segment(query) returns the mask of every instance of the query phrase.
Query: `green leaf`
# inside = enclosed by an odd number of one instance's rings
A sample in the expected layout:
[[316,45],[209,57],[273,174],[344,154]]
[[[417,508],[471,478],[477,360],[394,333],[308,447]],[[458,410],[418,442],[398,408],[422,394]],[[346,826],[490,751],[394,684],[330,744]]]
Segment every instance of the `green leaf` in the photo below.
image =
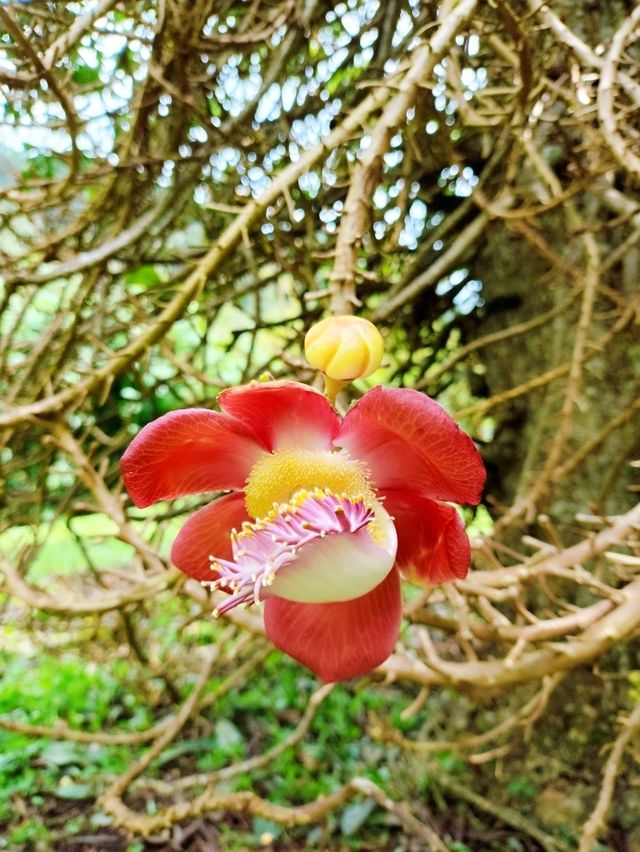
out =
[[218,746],[226,750],[232,749],[236,746],[242,744],[244,740],[241,732],[234,723],[227,719],[221,718],[215,723],[215,735]]
[[98,828],[113,825],[113,817],[101,811],[97,811],[91,815],[89,819],[90,825],[95,828]]
[[25,764],[26,759],[37,753],[38,746],[35,742],[30,748],[9,751],[0,755],[0,772],[10,773],[23,768]]
[[73,81],[81,85],[86,85],[97,82],[99,79],[99,68],[86,65],[80,65],[76,67],[72,76]]
[[223,113],[222,108],[220,104],[214,94],[210,94],[207,100],[208,107],[210,115],[217,118],[221,118]]
[[27,166],[22,172],[22,176],[28,179],[30,178],[53,179],[60,176],[64,172],[64,168],[61,162],[53,155],[39,154],[29,158]]
[[65,741],[59,742],[54,741],[47,745],[42,749],[41,756],[44,761],[50,765],[55,766],[65,766],[71,764],[86,763],[84,751],[79,749],[77,745],[72,742]]
[[261,839],[261,843],[268,843],[280,836],[282,830],[281,826],[274,822],[258,816],[253,819],[252,823],[252,827],[254,835]]
[[125,284],[141,284],[147,286],[152,286],[161,283],[162,279],[153,265],[143,265],[132,270],[125,274],[124,278]]
[[345,836],[352,836],[364,824],[375,807],[375,802],[370,799],[363,800],[365,801],[353,803],[345,807],[340,820],[340,827],[341,833]]
[[90,784],[72,783],[62,783],[55,789],[54,794],[60,798],[70,800],[77,800],[91,798],[92,794],[92,788]]

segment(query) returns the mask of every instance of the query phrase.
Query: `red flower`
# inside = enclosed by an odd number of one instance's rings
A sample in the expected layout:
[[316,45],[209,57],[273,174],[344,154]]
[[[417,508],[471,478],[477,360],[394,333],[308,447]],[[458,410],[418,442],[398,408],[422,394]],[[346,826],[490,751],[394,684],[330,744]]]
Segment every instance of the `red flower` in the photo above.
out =
[[157,501],[203,492],[231,491],[190,516],[172,546],[172,561],[187,575],[230,593],[217,612],[263,600],[266,632],[276,646],[329,682],[364,674],[383,662],[394,649],[401,621],[400,573],[416,584],[438,583],[467,576],[471,548],[458,512],[444,500],[476,505],[484,483],[484,467],[473,442],[438,404],[415,390],[377,387],[367,392],[342,419],[322,394],[306,385],[287,381],[269,381],[225,390],[218,398],[222,413],[204,409],[188,409],[169,413],[141,429],[120,462],[125,484],[136,506],[145,507]]

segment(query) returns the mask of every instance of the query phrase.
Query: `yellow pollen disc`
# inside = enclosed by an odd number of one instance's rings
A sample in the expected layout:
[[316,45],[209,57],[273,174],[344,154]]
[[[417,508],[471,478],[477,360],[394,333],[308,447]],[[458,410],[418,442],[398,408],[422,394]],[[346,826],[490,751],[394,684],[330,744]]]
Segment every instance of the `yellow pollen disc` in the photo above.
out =
[[248,514],[255,518],[261,518],[283,504],[289,503],[299,490],[313,491],[319,489],[348,497],[374,501],[375,493],[371,486],[366,468],[360,463],[353,460],[345,453],[291,448],[280,450],[262,456],[252,469],[245,486],[245,504]]

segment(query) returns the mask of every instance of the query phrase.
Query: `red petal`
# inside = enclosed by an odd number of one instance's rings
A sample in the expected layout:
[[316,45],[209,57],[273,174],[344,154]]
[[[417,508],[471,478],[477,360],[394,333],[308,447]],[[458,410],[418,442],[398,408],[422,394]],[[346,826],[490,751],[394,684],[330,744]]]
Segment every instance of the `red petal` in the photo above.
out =
[[384,661],[393,651],[400,627],[402,608],[399,574],[394,568],[382,583],[366,595],[350,601],[325,604],[294,603],[277,597],[269,598],[265,601],[264,617],[267,634],[273,643],[284,652],[312,670],[326,683],[344,680],[367,673]]
[[333,440],[339,431],[340,419],[326,398],[318,391],[306,385],[289,381],[267,381],[231,388],[222,392],[217,399],[223,411],[249,425],[264,448],[270,451],[288,447],[327,450],[333,449]]
[[376,387],[368,392],[347,414],[335,443],[366,462],[379,489],[407,489],[437,500],[449,500],[460,503],[478,504],[485,480],[484,465],[471,438],[461,430],[447,412],[438,404],[423,394],[412,389],[399,389]]
[[404,491],[384,492],[384,507],[394,520],[398,538],[396,565],[410,582],[420,585],[435,584],[463,578],[467,575],[471,556],[470,543],[460,516],[454,507],[432,501],[421,496]]
[[136,506],[142,508],[162,499],[169,499],[190,494],[243,488],[250,469],[262,452],[245,425],[217,412],[204,409],[186,409],[168,413],[144,427],[134,439],[121,460],[121,469],[126,487]]
[[248,517],[244,504],[243,493],[234,493],[219,498],[196,512],[187,520],[173,543],[171,554],[171,559],[180,570],[199,581],[213,581],[216,576],[212,570],[209,556],[213,555],[225,559],[232,559],[230,531],[234,528],[239,530],[242,524]]

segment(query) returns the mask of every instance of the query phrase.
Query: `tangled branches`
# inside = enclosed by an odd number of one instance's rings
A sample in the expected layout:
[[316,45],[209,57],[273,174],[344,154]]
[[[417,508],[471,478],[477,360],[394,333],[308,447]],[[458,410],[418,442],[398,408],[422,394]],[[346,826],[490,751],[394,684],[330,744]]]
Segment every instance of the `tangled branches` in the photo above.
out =
[[[56,8],[41,2],[0,6],[5,173],[0,184],[0,419],[4,492],[0,499],[3,594],[25,624],[36,611],[77,626],[85,653],[99,653],[82,631],[115,623],[141,672],[156,672],[176,706],[142,732],[80,732],[64,722],[52,729],[10,716],[0,719],[2,729],[91,743],[151,745],[103,794],[102,805],[129,832],[148,835],[207,812],[248,813],[291,825],[318,821],[355,796],[368,796],[429,848],[443,848],[431,816],[393,801],[366,777],[346,778],[333,792],[305,805],[279,806],[255,791],[224,791],[222,782],[258,770],[305,740],[329,690],[314,691],[296,724],[280,742],[235,764],[165,783],[145,773],[169,744],[206,724],[208,707],[260,671],[268,652],[257,620],[242,612],[187,669],[198,679],[186,698],[177,656],[167,666],[148,656],[149,614],[159,601],[179,600],[184,629],[206,622],[214,602],[201,588],[180,580],[165,555],[177,518],[193,506],[147,515],[125,504],[118,471],[118,457],[138,427],[173,407],[209,404],[220,389],[263,373],[312,380],[301,358],[301,333],[325,310],[359,310],[384,327],[388,350],[384,381],[423,389],[441,400],[481,441],[491,471],[486,506],[475,520],[475,570],[468,579],[410,600],[401,646],[377,674],[380,688],[420,689],[410,712],[419,716],[434,687],[498,697],[505,714],[492,728],[420,740],[404,736],[386,720],[369,719],[370,735],[412,756],[456,751],[472,767],[498,764],[544,715],[552,696],[585,665],[603,667],[640,629],[637,485],[630,462],[638,456],[638,269],[640,222],[637,188],[638,10],[612,2],[593,32],[576,4],[444,2],[332,3],[105,0]],[[638,715],[632,708],[603,767],[604,783],[581,836],[584,851],[602,832]],[[479,796],[470,805],[553,849],[558,839]],[[64,575],[50,545],[64,526],[78,570]],[[122,800],[152,789],[167,800],[155,816],[144,815]],[[101,519],[95,541],[77,531],[85,518]],[[120,549],[106,564],[100,554],[106,542]],[[49,562],[46,583],[37,580],[38,559]],[[449,778],[449,796],[464,798],[464,788]],[[627,677],[632,666],[617,659],[616,676]]]

